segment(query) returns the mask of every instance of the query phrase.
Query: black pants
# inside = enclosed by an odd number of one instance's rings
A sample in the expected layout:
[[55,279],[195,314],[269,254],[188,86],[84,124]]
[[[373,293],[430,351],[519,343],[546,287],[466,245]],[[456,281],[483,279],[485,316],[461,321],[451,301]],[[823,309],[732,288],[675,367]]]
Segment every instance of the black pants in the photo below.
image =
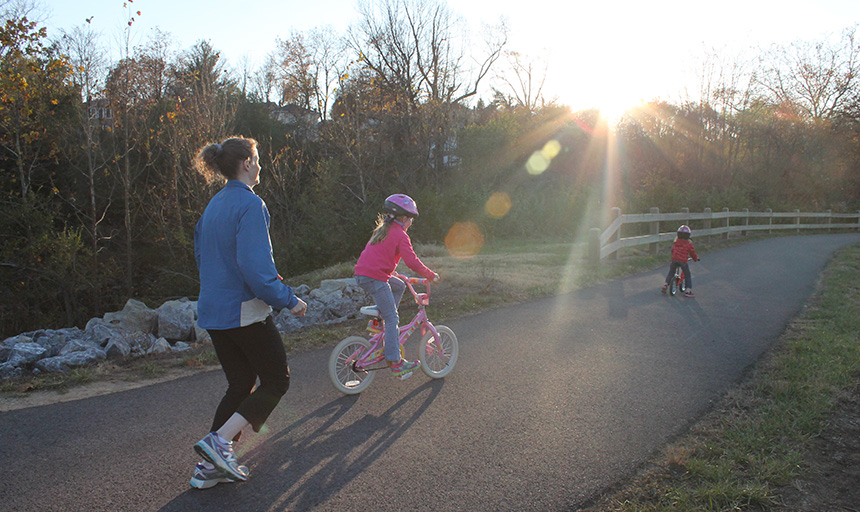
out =
[[[224,330],[209,330],[215,350],[228,382],[228,388],[216,411],[211,430],[216,431],[235,413],[242,415],[251,425],[254,431],[258,432],[289,387],[289,369],[285,349],[279,332],[271,316],[264,321],[243,327]],[[261,384],[254,390],[258,376]]]
[[685,286],[688,290],[692,288],[692,283],[691,276],[689,268],[689,264],[686,262],[679,262],[673,260],[670,264],[669,271],[666,278],[666,284],[668,285],[671,280],[674,276],[676,268],[681,267],[684,273]]

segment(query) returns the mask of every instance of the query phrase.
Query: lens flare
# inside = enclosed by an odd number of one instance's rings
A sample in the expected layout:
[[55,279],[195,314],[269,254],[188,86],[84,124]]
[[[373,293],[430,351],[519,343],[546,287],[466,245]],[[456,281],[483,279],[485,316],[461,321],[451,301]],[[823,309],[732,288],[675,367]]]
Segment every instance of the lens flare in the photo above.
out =
[[535,151],[528,160],[526,164],[526,168],[529,174],[534,175],[542,174],[548,167],[550,162],[540,151]]
[[485,205],[485,210],[490,217],[499,218],[504,217],[509,211],[512,205],[511,197],[505,192],[497,192],[492,194]]
[[480,251],[484,243],[484,238],[478,226],[473,222],[462,222],[453,224],[445,238],[445,246],[451,256],[457,258],[467,259],[476,256]]
[[553,139],[547,142],[543,148],[542,153],[550,160],[554,159],[561,151],[561,145],[558,141]]
[[561,146],[559,142],[553,139],[547,142],[542,149],[533,153],[526,164],[526,168],[529,174],[536,175],[542,174],[549,166],[551,162],[561,151]]

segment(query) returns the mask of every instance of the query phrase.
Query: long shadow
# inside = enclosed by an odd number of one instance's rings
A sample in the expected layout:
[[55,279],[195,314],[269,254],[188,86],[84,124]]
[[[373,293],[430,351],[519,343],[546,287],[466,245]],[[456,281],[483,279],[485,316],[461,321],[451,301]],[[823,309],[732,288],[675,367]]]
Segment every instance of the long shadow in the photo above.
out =
[[[421,416],[430,406],[441,391],[444,380],[429,381],[402,398],[379,416],[366,415],[349,424],[341,424],[341,420],[359,400],[359,396],[344,396],[330,402],[293,423],[244,456],[242,461],[254,467],[249,482],[238,484],[222,484],[204,491],[190,489],[160,509],[161,512],[204,510],[212,511],[229,510],[258,511],[267,510],[300,511],[309,510],[332,498],[384,454]],[[417,405],[412,411],[402,415],[404,407]],[[414,403],[422,394],[426,394],[422,401]],[[369,504],[373,498],[368,496]]]

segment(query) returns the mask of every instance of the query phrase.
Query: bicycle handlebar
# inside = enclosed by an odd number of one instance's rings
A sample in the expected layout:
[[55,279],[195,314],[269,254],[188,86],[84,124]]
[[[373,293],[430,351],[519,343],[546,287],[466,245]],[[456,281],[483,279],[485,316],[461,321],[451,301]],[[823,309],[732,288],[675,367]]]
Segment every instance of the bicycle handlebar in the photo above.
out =
[[[426,278],[412,277],[406,276],[395,272],[394,276],[402,280],[406,283],[407,287],[415,299],[420,304],[426,305],[429,301],[430,291],[432,281]],[[426,293],[422,294],[417,293],[412,285],[422,285],[426,286]],[[419,297],[423,296],[423,300]]]

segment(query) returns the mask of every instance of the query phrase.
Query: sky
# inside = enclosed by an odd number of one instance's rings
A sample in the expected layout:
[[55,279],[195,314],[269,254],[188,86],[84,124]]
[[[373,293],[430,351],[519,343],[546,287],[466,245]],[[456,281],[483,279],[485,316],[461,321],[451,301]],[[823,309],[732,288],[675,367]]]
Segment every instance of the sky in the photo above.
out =
[[[466,20],[473,45],[480,48],[482,22],[493,24],[504,18],[509,29],[508,50],[546,59],[548,66],[544,94],[547,99],[555,98],[576,110],[595,107],[609,111],[626,109],[638,102],[658,98],[674,102],[684,97],[684,90],[695,90],[695,76],[705,52],[713,49],[732,56],[750,48],[759,48],[800,40],[815,41],[839,35],[843,30],[860,23],[860,0],[719,0],[711,2],[683,0],[590,0],[460,0],[447,3],[450,10]],[[106,45],[116,48],[130,12],[135,18],[131,37],[142,43],[155,27],[171,35],[178,50],[186,49],[206,38],[234,68],[246,59],[255,67],[263,62],[266,55],[275,49],[276,38],[288,38],[291,33],[329,26],[342,35],[358,18],[358,0],[250,0],[246,2],[216,0],[40,0],[50,13],[45,23],[51,37],[60,29],[70,30],[92,16],[91,26],[102,35]]]

